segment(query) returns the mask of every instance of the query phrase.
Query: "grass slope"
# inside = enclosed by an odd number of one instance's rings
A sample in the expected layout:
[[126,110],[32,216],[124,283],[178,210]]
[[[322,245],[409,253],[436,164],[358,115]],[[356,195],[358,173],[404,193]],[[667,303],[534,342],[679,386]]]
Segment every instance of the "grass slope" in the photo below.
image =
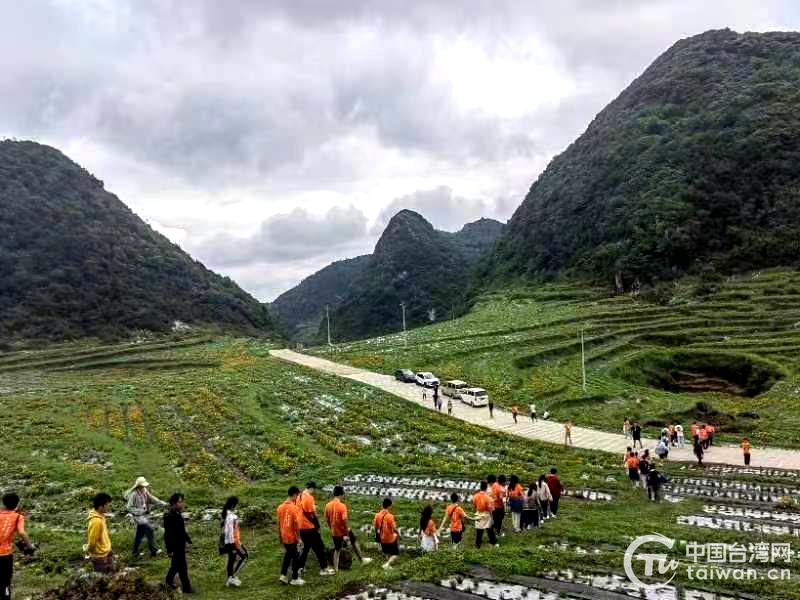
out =
[[[537,574],[580,564],[588,570],[621,572],[622,552],[633,536],[656,530],[676,538],[703,541],[744,541],[749,534],[693,529],[676,523],[677,515],[701,512],[700,500],[654,506],[628,488],[616,457],[516,439],[453,420],[365,386],[319,374],[267,358],[268,344],[244,339],[190,340],[146,343],[133,354],[128,347],[66,347],[25,356],[26,369],[0,373],[0,410],[15,417],[0,421],[4,450],[0,488],[18,490],[29,513],[28,529],[41,546],[36,559],[17,564],[15,596],[28,597],[61,583],[81,569],[86,508],[92,495],[101,489],[114,495],[117,515],[111,522],[113,545],[123,564],[137,566],[148,579],[160,582],[167,569],[167,560],[128,559],[134,529],[123,519],[121,494],[139,474],[146,476],[162,499],[178,489],[187,495],[194,549],[190,556],[190,573],[201,598],[331,598],[364,585],[462,572],[473,562],[492,567],[499,574]],[[349,475],[366,473],[479,478],[490,472],[515,472],[527,481],[556,464],[568,487],[585,487],[614,494],[615,502],[562,501],[562,518],[539,531],[505,537],[499,550],[443,552],[421,558],[406,552],[394,573],[386,574],[378,566],[358,567],[335,578],[318,578],[310,567],[306,589],[283,589],[276,583],[282,552],[278,545],[273,514],[288,485],[312,479],[329,486]],[[240,495],[244,542],[252,555],[239,590],[224,589],[224,565],[216,550],[217,521],[201,519],[205,509],[219,508],[229,494]],[[376,497],[350,496],[351,520],[355,530],[369,522],[380,501]],[[396,502],[400,526],[413,528],[425,503],[401,499]],[[769,585],[772,598],[800,598],[790,582]],[[546,310],[564,320],[574,309],[563,298]],[[478,311],[459,328],[465,336],[487,315]],[[736,588],[758,594],[766,590],[762,582],[742,582]],[[0,360],[18,367],[20,355],[0,356]],[[599,551],[579,556],[577,546]],[[327,494],[320,493],[319,508],[327,501]],[[468,528],[467,543],[471,543],[474,529]],[[521,307],[509,304],[508,310],[517,313]],[[443,332],[456,339],[458,330]],[[436,503],[437,519],[444,506]],[[377,558],[375,547],[367,552]]]

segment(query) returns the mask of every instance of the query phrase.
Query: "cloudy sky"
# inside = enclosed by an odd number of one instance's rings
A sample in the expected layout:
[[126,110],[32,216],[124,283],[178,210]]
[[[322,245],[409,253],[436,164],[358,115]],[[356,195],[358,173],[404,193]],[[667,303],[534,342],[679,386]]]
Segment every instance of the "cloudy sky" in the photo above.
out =
[[591,118],[676,40],[713,28],[753,31],[800,29],[800,4],[791,1],[633,0],[460,0],[372,0],[27,0],[0,2],[0,137],[32,139],[56,146],[92,172],[140,216],[213,269],[229,275],[257,297],[268,301],[333,260],[370,252],[384,223],[400,208],[417,209],[438,228],[452,230],[483,215],[507,220],[548,161],[584,130]]

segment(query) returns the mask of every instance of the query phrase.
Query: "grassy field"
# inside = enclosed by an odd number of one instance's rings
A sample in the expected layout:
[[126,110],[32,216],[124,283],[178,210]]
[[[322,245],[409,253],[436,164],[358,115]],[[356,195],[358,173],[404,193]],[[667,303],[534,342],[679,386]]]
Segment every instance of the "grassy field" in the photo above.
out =
[[[168,568],[167,559],[129,559],[133,530],[123,516],[121,495],[139,474],[147,477],[162,500],[176,490],[186,493],[195,547],[190,556],[190,574],[202,598],[333,598],[367,584],[424,579],[465,571],[474,563],[492,568],[499,575],[538,574],[579,565],[586,571],[621,572],[623,550],[634,536],[655,531],[683,540],[749,542],[753,535],[678,525],[678,516],[703,513],[704,501],[691,497],[657,506],[647,502],[641,492],[631,491],[619,466],[620,457],[525,441],[449,419],[368,387],[325,376],[267,358],[269,343],[251,340],[198,338],[104,347],[69,346],[46,352],[0,354],[0,407],[6,417],[0,423],[4,452],[0,476],[0,490],[17,489],[29,514],[29,531],[41,547],[35,559],[17,564],[15,598],[25,598],[62,583],[82,570],[85,517],[92,494],[104,490],[114,495],[117,516],[112,519],[112,543],[123,565],[136,567],[149,580],[160,581]],[[273,515],[288,486],[312,479],[326,486],[358,474],[393,474],[478,479],[492,472],[516,473],[527,482],[553,466],[557,466],[567,486],[611,493],[613,502],[596,502],[567,498],[562,503],[561,518],[538,531],[504,537],[498,550],[444,551],[420,558],[413,550],[404,554],[393,573],[382,572],[379,560],[366,567],[357,566],[335,578],[319,578],[310,567],[306,589],[281,589],[277,579],[282,552],[277,541]],[[240,496],[244,542],[253,557],[242,576],[242,589],[224,589],[224,565],[216,550],[218,524],[202,516],[219,507],[230,493]],[[772,598],[800,598],[798,587],[785,583],[741,582],[733,588],[760,595],[768,589]],[[354,530],[370,522],[380,498],[354,495],[348,498]],[[397,499],[399,525],[414,528],[424,502]],[[568,318],[570,304],[562,301],[542,311]],[[532,306],[528,298],[506,308],[523,313]],[[466,319],[476,330],[484,311]],[[320,510],[329,495],[321,491],[318,503]],[[367,553],[378,559],[377,549],[370,547]],[[437,519],[444,505],[436,502]],[[402,542],[415,547],[413,538]]]
[[[407,332],[407,340],[399,334],[311,350],[321,356],[386,373],[402,368],[432,371],[442,379],[462,379],[487,389],[499,405],[536,403],[540,414],[548,409],[554,418],[618,432],[625,417],[636,419],[654,435],[665,423],[715,422],[723,440],[736,441],[748,434],[756,445],[800,446],[800,384],[796,359],[800,344],[800,272],[775,269],[727,279],[712,293],[701,292],[691,280],[674,284],[669,304],[655,304],[567,284],[515,289],[486,295],[467,316]],[[584,334],[587,387],[582,389],[580,331]]]

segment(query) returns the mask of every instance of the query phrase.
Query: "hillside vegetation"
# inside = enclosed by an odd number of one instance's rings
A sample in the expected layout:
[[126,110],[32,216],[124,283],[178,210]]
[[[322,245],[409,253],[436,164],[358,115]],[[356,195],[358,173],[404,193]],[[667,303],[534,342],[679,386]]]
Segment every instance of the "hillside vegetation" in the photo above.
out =
[[[516,288],[484,295],[472,312],[461,318],[408,332],[407,343],[401,334],[337,345],[333,350],[320,348],[318,354],[387,373],[400,368],[432,371],[442,379],[461,379],[486,388],[500,406],[537,404],[539,412],[549,411],[555,420],[572,420],[580,425],[618,432],[625,417],[639,420],[652,436],[667,422],[714,422],[723,438],[737,443],[746,434],[757,444],[800,446],[800,433],[795,425],[800,417],[800,372],[795,361],[800,347],[800,273],[793,270],[769,270],[727,278],[714,293],[703,293],[706,285],[696,279],[683,279],[672,286],[672,305],[653,304],[627,296],[610,297],[605,291],[569,283]],[[582,390],[580,331],[584,333],[587,386]]]
[[334,263],[307,278],[297,286],[278,297],[272,305],[282,324],[294,340],[310,343],[325,341],[327,336],[324,308],[327,303],[331,308],[332,327],[335,339],[344,340],[402,330],[401,303],[406,303],[406,326],[411,327],[450,318],[463,299],[471,267],[492,247],[504,229],[503,223],[485,218],[467,224],[457,232],[438,231],[418,213],[404,209],[391,219],[377,243],[373,254]]
[[212,272],[148,226],[89,173],[55,149],[32,142],[0,141],[0,338],[75,338],[85,336],[115,337],[139,329],[158,331],[170,330],[174,320],[256,333],[273,329],[265,307],[231,281]]
[[521,275],[540,279],[566,273],[609,284],[619,272],[626,288],[638,278],[643,283],[672,279],[686,273],[733,272],[770,266],[796,266],[800,260],[800,132],[800,33],[738,33],[722,29],[679,41],[652,64],[592,121],[585,133],[554,159],[534,184],[512,219],[496,251],[482,266],[479,277],[505,281]]

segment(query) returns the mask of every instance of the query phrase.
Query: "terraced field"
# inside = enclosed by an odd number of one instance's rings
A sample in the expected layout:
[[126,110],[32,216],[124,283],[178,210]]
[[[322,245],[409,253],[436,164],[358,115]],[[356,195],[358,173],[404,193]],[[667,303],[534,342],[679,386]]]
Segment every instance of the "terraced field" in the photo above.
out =
[[[399,368],[434,371],[441,379],[462,379],[486,388],[500,406],[536,404],[540,414],[547,410],[558,420],[572,419],[576,424],[618,431],[625,416],[639,421],[652,435],[668,421],[681,422],[686,428],[692,420],[716,423],[722,440],[736,442],[748,434],[756,445],[800,447],[800,430],[789,416],[800,418],[800,384],[796,359],[800,344],[800,272],[776,269],[730,278],[714,294],[698,295],[691,282],[676,284],[669,305],[653,304],[627,296],[611,297],[604,292],[563,284],[487,294],[470,313],[461,318],[394,335],[310,350],[321,356],[386,373]],[[586,387],[584,392],[581,368],[582,345],[586,368]]]
[[[440,585],[443,579],[468,576],[478,564],[517,586],[521,577],[546,580],[523,585],[545,597],[559,589],[580,590],[580,598],[607,598],[609,587],[620,588],[623,552],[633,537],[655,530],[679,540],[746,542],[754,533],[766,540],[797,540],[796,504],[783,495],[796,496],[797,472],[721,468],[710,477],[682,465],[669,465],[675,484],[672,501],[657,505],[647,502],[641,490],[631,490],[616,456],[530,442],[437,415],[370,387],[331,377],[268,358],[269,344],[252,340],[189,338],[104,347],[67,346],[49,351],[0,355],[0,411],[12,417],[0,421],[5,456],[0,469],[0,490],[17,489],[29,514],[29,531],[41,547],[35,558],[17,561],[15,597],[32,597],[77,575],[82,570],[85,517],[90,497],[100,490],[113,494],[116,514],[111,520],[112,541],[120,562],[151,581],[160,581],[167,569],[167,561],[129,558],[134,529],[122,513],[122,493],[138,475],[145,475],[162,498],[177,490],[186,493],[195,548],[190,555],[190,572],[202,598],[336,598],[377,589],[407,589],[412,597],[452,598],[453,588]],[[315,479],[326,490],[340,481],[350,490],[351,521],[371,556],[379,558],[368,526],[383,494],[394,496],[404,551],[396,571],[385,574],[377,563],[343,572],[336,578],[320,578],[311,570],[306,588],[286,590],[276,582],[281,558],[273,515],[289,484]],[[474,529],[467,528],[466,549],[423,556],[417,551],[416,528],[421,509],[430,502],[440,520],[447,494],[455,490],[468,498],[479,479],[491,472],[515,473],[527,482],[556,465],[569,489],[558,518],[541,529],[502,538],[500,549],[473,550]],[[239,590],[224,589],[224,566],[216,551],[218,510],[229,493],[240,496],[244,542],[252,555]],[[759,595],[768,588],[772,598],[800,598],[798,587],[789,582],[749,582],[701,587],[710,599],[715,589]],[[577,563],[582,567],[574,584],[563,579]],[[584,583],[589,573],[607,589]],[[320,490],[319,505],[327,501],[329,492]],[[416,593],[432,585],[437,595]]]

